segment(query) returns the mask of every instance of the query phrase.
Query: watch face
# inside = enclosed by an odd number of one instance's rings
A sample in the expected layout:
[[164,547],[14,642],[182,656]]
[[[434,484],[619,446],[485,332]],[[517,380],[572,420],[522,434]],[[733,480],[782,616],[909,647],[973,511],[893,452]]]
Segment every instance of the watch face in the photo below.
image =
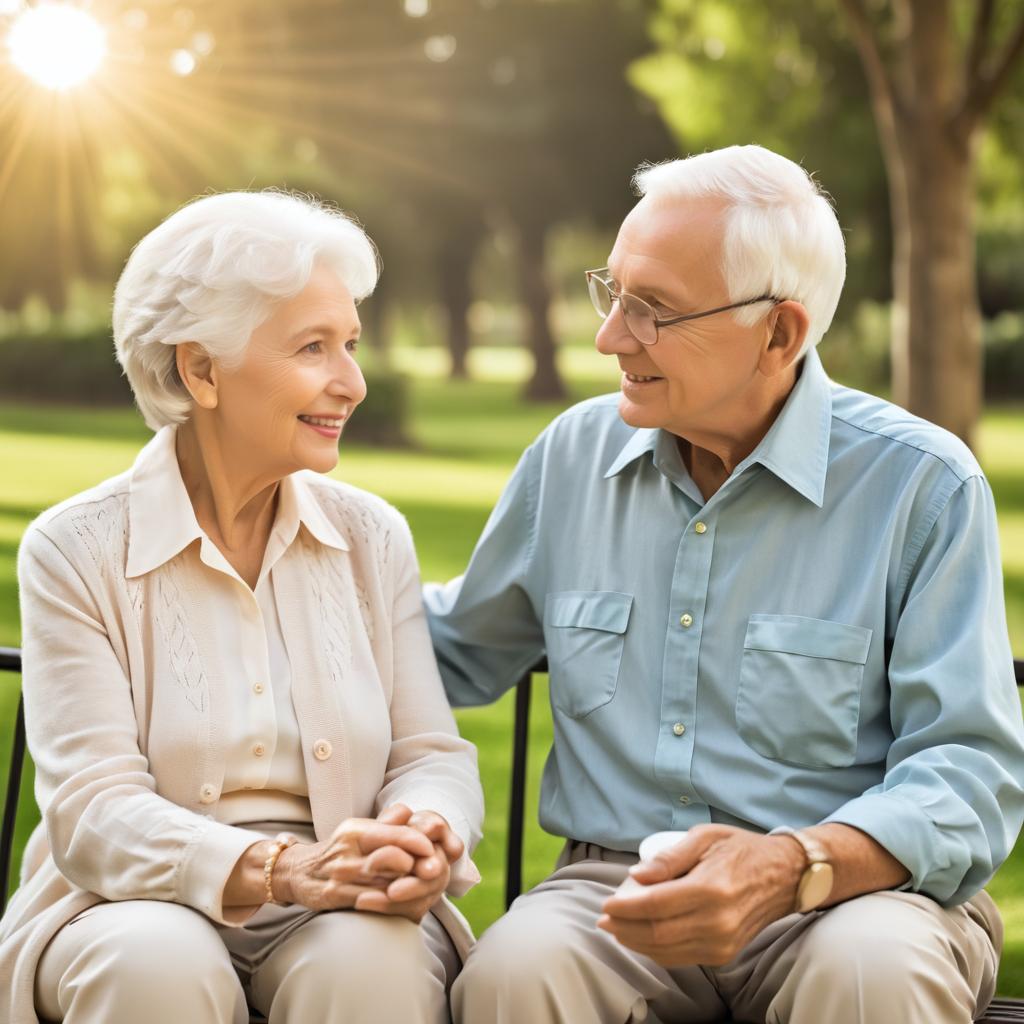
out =
[[828,898],[833,886],[833,870],[831,865],[827,863],[815,863],[810,865],[804,873],[798,889],[797,908],[799,912],[805,912],[815,908]]

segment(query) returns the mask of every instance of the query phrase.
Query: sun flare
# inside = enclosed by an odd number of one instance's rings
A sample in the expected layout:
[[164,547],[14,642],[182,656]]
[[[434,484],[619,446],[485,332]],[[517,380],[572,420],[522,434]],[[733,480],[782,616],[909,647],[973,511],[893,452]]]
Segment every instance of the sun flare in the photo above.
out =
[[33,80],[47,88],[58,91],[64,91],[82,83],[97,71],[107,53],[105,31],[93,17],[80,8],[64,3],[44,3],[24,11],[14,22],[6,40],[13,64]]

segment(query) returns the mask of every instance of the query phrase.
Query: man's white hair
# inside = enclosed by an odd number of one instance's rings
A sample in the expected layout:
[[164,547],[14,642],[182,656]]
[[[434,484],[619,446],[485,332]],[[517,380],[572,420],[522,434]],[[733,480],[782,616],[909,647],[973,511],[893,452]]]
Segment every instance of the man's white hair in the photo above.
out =
[[147,425],[153,429],[188,419],[193,401],[177,374],[174,346],[186,342],[199,342],[211,356],[230,365],[240,359],[254,330],[270,316],[274,303],[295,296],[307,285],[316,264],[331,267],[357,302],[372,292],[379,276],[377,251],[360,226],[344,213],[309,197],[278,191],[220,193],[201,197],[179,209],[143,238],[132,251],[114,293],[113,330],[116,353]]
[[[810,325],[801,355],[821,340],[832,320],[846,275],[845,242],[829,198],[807,172],[795,162],[760,146],[734,146],[638,169],[633,182],[639,194],[657,200],[678,197],[708,196],[723,199],[727,204],[723,243],[723,272],[730,302],[739,302],[765,294],[801,302],[808,310]],[[732,311],[736,321],[749,327],[764,315],[765,307],[757,304]]]

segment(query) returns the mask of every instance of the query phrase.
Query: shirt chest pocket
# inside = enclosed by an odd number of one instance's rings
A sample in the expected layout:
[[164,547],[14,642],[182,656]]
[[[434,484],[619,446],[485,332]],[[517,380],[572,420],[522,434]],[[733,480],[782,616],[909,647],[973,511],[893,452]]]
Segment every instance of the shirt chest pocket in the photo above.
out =
[[573,718],[582,718],[611,701],[615,694],[624,642],[633,600],[632,594],[600,591],[569,591],[549,594],[546,599],[544,617],[544,634],[550,673],[550,690],[552,703],[558,710]]
[[749,617],[741,659],[736,711],[738,733],[751,748],[769,759],[812,768],[845,767],[855,762],[862,681],[872,633],[870,628],[799,616],[756,614]]

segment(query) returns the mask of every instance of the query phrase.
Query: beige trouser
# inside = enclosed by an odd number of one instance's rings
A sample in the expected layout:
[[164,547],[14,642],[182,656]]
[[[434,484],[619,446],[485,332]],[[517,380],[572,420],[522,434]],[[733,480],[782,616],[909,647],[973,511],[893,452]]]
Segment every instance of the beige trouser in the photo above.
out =
[[619,886],[637,857],[575,842],[568,846],[552,876],[516,901],[510,911],[480,938],[451,991],[455,1024],[626,1024],[633,1021],[714,1022],[732,1014],[736,1021],[799,1024],[960,1024],[983,1012],[993,994],[1003,931],[998,912],[986,893],[951,911],[918,894],[893,892],[871,894],[820,912],[787,916],[764,930],[735,960],[721,968],[689,967],[666,969],[624,947],[595,925],[603,901]]
[[420,926],[401,918],[358,912],[312,912],[300,907],[265,906],[242,927],[219,927],[197,912],[182,905],[152,901],[103,903],[80,914],[57,933],[42,955],[36,974],[35,1007],[42,1020],[91,1024],[247,1024],[250,1005],[276,1024],[380,1024],[391,1021],[412,1024],[444,1024],[449,1021],[447,990],[459,967],[459,958],[441,924],[429,913]]

